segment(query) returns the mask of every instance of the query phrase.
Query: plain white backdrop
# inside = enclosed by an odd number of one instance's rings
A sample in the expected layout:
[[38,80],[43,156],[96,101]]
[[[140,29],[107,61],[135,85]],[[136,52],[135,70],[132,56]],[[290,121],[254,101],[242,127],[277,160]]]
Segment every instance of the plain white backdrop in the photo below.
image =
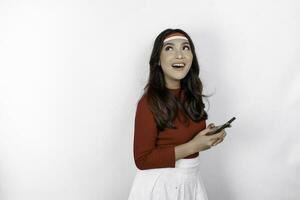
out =
[[300,36],[300,3],[295,0],[264,0],[242,1],[235,0],[171,1],[146,0],[112,1],[8,1],[0,0],[0,200],[126,200],[136,171],[133,157],[133,127],[136,104],[141,95],[149,74],[149,59],[155,37],[165,28],[181,28],[190,35],[195,45],[205,94],[213,94],[207,103],[209,118],[207,123],[222,124],[233,116],[237,118],[227,132],[225,140],[214,148],[200,153],[202,174],[210,200],[300,200],[300,137],[298,127],[300,115]]

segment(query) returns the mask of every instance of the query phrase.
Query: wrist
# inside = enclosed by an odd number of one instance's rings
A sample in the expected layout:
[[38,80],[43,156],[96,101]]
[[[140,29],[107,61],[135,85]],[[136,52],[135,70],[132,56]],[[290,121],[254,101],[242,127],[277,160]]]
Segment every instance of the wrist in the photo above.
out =
[[190,154],[195,154],[193,153],[199,152],[196,145],[193,141],[188,142],[189,144]]

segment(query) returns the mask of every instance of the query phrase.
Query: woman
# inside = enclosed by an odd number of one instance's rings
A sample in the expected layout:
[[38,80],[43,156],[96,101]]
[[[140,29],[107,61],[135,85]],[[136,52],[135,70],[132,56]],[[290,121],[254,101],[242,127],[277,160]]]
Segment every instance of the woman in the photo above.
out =
[[134,180],[129,196],[129,200],[206,200],[207,196],[205,188],[202,182],[199,170],[199,152],[206,150],[223,141],[226,134],[224,130],[219,133],[212,135],[205,134],[216,129],[215,124],[210,124],[206,127],[207,114],[204,109],[205,106],[201,97],[208,97],[202,94],[203,87],[199,75],[199,67],[193,43],[191,39],[187,33],[180,29],[166,29],[158,35],[155,41],[150,60],[150,75],[144,92],[137,105],[134,130],[134,158],[137,169],[137,173]]

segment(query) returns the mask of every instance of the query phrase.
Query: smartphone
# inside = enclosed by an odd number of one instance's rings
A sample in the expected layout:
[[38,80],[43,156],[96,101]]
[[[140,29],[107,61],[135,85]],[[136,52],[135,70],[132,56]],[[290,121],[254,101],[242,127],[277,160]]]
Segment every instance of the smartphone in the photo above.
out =
[[209,132],[205,135],[211,135],[216,134],[223,130],[225,128],[229,127],[232,121],[233,121],[237,118],[234,117],[233,116],[230,120],[221,126],[216,126],[219,127],[215,130],[211,132]]

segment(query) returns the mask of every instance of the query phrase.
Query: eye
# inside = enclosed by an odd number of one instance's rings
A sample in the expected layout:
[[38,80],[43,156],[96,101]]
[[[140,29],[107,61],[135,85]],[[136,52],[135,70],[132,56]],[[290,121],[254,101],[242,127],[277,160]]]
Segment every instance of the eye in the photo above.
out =
[[172,49],[174,49],[170,46],[165,47],[165,50],[168,51],[170,47]]
[[190,47],[187,45],[186,44],[183,48],[184,51],[187,46],[187,50],[190,50]]

